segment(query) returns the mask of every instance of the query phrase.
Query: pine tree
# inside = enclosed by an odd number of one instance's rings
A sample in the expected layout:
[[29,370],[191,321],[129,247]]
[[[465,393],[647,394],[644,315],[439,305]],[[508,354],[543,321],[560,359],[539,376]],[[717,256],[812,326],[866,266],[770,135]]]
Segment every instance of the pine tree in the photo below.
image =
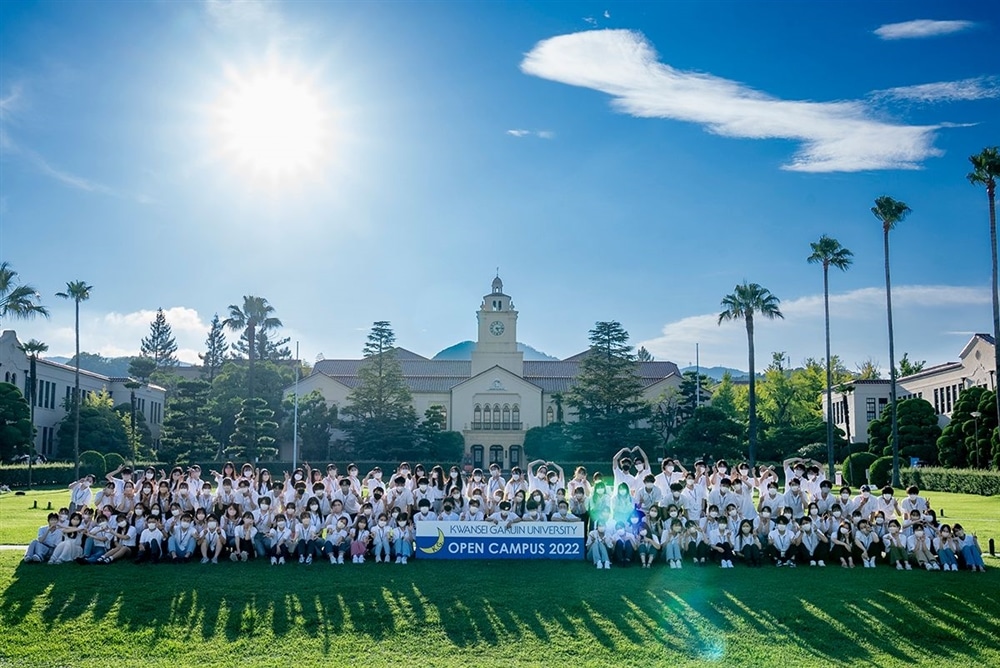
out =
[[374,323],[364,349],[364,360],[358,370],[359,384],[348,397],[348,403],[342,413],[350,419],[343,424],[350,440],[357,450],[366,455],[393,456],[397,455],[404,456],[413,449],[416,434],[417,416],[411,404],[412,398],[402,373],[402,367],[396,358],[394,346],[395,338],[389,322],[379,321]]
[[211,384],[224,363],[227,344],[222,323],[217,313],[213,317],[208,336],[206,340],[206,352],[198,355],[203,363],[203,374]]
[[589,353],[581,362],[573,388],[567,397],[567,404],[576,411],[577,420],[572,426],[583,451],[587,454],[600,457],[621,447],[631,447],[647,441],[650,430],[637,428],[640,422],[650,417],[651,408],[642,398],[643,385],[637,373],[637,360],[628,341],[629,336],[619,322],[598,322],[589,334],[591,345]]
[[272,458],[277,455],[276,436],[278,425],[274,420],[275,411],[267,407],[267,401],[256,397],[242,400],[242,407],[236,418],[234,432],[230,438],[230,447],[226,448],[226,452],[230,457],[244,461],[255,462]]
[[216,453],[217,443],[213,435],[217,429],[219,420],[212,415],[208,403],[210,384],[203,380],[180,380],[168,404],[163,422],[163,431],[158,454],[164,461],[176,463],[191,462],[210,458]]
[[157,368],[174,367],[179,363],[176,358],[177,346],[170,326],[166,319],[163,309],[158,307],[154,320],[150,324],[150,333],[148,337],[141,339],[141,355],[154,359]]

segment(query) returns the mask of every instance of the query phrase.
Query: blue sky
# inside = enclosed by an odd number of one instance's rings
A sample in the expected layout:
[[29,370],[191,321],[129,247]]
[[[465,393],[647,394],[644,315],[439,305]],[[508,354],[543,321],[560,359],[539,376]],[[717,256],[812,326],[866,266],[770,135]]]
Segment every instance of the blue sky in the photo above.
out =
[[[689,364],[699,341],[702,364],[746,367],[745,331],[738,324],[715,325],[720,299],[744,278],[765,285],[782,300],[786,320],[758,326],[758,351],[786,350],[794,362],[823,355],[822,271],[806,262],[810,243],[827,232],[856,253],[854,268],[831,278],[834,350],[852,367],[870,357],[887,367],[881,228],[869,211],[875,196],[891,194],[914,210],[891,236],[897,350],[933,364],[955,358],[971,333],[990,329],[987,196],[966,182],[969,155],[1000,141],[1000,70],[995,57],[1000,11],[990,3],[853,2],[831,3],[269,3],[201,2],[0,4],[0,255],[40,291],[53,316],[47,321],[1,324],[48,342],[53,355],[72,353],[72,306],[52,296],[72,279],[95,286],[82,314],[83,349],[109,355],[134,354],[157,306],[166,308],[185,359],[194,361],[212,316],[249,293],[268,297],[305,359],[358,356],[372,320],[391,320],[400,345],[426,355],[475,335],[475,313],[497,267],[520,312],[519,339],[556,356],[583,350],[594,321],[617,319],[658,358]],[[281,138],[279,160],[253,133],[255,127]],[[264,120],[246,119],[253,109],[278,105]]]

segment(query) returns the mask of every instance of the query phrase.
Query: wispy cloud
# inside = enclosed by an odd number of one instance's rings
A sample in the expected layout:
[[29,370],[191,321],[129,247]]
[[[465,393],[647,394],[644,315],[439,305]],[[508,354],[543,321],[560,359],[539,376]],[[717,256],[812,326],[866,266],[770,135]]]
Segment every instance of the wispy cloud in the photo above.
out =
[[543,130],[535,131],[524,129],[508,129],[505,134],[518,138],[529,137],[533,136],[544,139],[552,139],[555,137],[555,133],[550,130]]
[[872,96],[879,99],[890,99],[925,103],[970,101],[984,99],[990,99],[1000,97],[1000,77],[994,76],[981,76],[962,80],[931,83],[892,88],[873,92]]
[[975,22],[964,20],[928,20],[924,19],[883,25],[874,31],[877,36],[884,40],[915,39],[933,37],[951,34],[970,29],[975,26]]
[[[982,331],[986,327],[990,294],[988,289],[963,286],[931,285],[905,285],[893,288],[893,309],[897,351],[909,351],[911,355],[936,363],[954,359],[963,344],[961,332]],[[702,361],[706,365],[721,365],[744,369],[747,365],[745,328],[729,322],[718,326],[718,312],[687,317],[664,325],[660,336],[635,344],[644,346],[659,359],[672,360],[683,366],[693,359],[695,344],[700,344]],[[871,287],[831,295],[831,322],[834,352],[851,368],[869,357],[882,358],[887,345],[884,287]],[[759,363],[766,364],[770,351],[787,351],[796,364],[808,357],[823,358],[824,322],[822,293],[782,301],[780,306],[785,319],[756,323],[755,340]],[[926,317],[927,309],[935,309],[937,325],[928,323]]]
[[752,139],[788,139],[802,142],[802,147],[784,169],[809,172],[847,172],[881,169],[919,169],[923,160],[943,153],[932,145],[938,126],[910,126],[879,120],[864,101],[821,102],[784,100],[767,95],[741,83],[707,74],[679,70],[659,61],[657,53],[641,33],[624,30],[598,30],[564,35],[541,41],[525,56],[520,68],[528,75],[601,91],[613,96],[613,107],[635,117],[671,119],[701,124],[710,132],[728,137]]
[[281,15],[275,3],[261,0],[206,0],[205,9],[210,19],[218,26],[222,28],[273,27],[279,27],[281,20]]

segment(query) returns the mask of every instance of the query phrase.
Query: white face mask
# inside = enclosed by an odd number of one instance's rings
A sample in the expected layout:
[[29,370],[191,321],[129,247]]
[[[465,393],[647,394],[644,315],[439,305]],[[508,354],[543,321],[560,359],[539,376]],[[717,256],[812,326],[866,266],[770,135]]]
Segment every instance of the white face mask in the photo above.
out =
[[427,489],[427,485],[425,484],[421,484],[418,486],[420,491],[426,491]]
[[779,532],[783,533],[787,530],[787,526],[785,525],[778,525],[777,529],[778,527]]
[[207,525],[210,530],[215,530],[218,526],[219,525],[215,522],[209,522]]
[[803,525],[802,529],[803,529],[804,532],[808,533],[812,531],[812,526],[810,525]]
[[841,511],[833,511],[833,516],[837,518],[841,517],[842,513]]
[[841,499],[846,501],[849,500],[850,496],[850,495],[846,493],[842,493],[844,494],[841,494]]
[[451,471],[450,474],[450,478],[454,479],[458,478],[458,474],[459,475],[457,471]]
[[286,523],[282,521],[283,522],[278,522],[277,525],[278,529],[283,530],[285,529],[286,525]]
[[188,529],[190,526],[190,522],[184,521],[183,520],[180,524],[182,529]]
[[911,501],[915,501],[918,497],[918,495],[916,494],[909,494],[908,496]]
[[473,478],[475,482],[479,482],[482,480],[482,476],[480,475],[475,475]]
[[772,513],[764,511],[766,512],[761,513],[762,518],[767,519],[771,518],[771,514]]
[[646,491],[648,492],[652,491],[653,487],[653,484],[645,484],[644,486]]
[[180,510],[178,509],[172,509],[171,512],[172,516],[176,517],[180,515]]
[[885,501],[888,501],[892,499],[892,495],[888,494],[883,494],[882,497]]
[[121,521],[117,523],[119,528],[124,528],[127,526],[127,522],[123,521]]
[[135,515],[139,516],[143,515],[144,512],[142,508],[136,508],[134,512],[135,512]]
[[516,481],[520,479],[520,474],[514,473],[516,474],[512,474],[512,480]]
[[794,493],[798,492],[800,489],[800,487],[798,486],[794,486],[794,485],[790,487],[790,490]]

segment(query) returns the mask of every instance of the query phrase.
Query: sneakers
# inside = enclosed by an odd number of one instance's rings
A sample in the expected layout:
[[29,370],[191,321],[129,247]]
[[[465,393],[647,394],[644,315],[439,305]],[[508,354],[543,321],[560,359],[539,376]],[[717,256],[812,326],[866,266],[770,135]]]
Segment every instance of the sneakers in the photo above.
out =
[[825,567],[826,565],[824,560],[818,560],[817,565],[820,567]]
[[941,570],[941,569],[940,565],[936,562],[932,562],[931,565],[931,569],[937,571]]
[[813,567],[817,566],[817,561],[815,560],[810,560],[809,566]]
[[344,557],[342,554],[338,557],[337,562],[337,564],[344,564]]
[[730,569],[734,567],[732,561],[728,560],[722,560],[721,563],[721,567],[724,568],[728,568]]
[[785,562],[779,559],[776,563],[776,567],[780,567],[779,568],[785,565]]
[[871,557],[868,561],[868,567],[871,568],[876,568],[876,561],[875,557]]
[[603,569],[603,562],[599,561],[597,562],[596,563],[596,568],[600,570],[601,569]]
[[272,566],[277,565],[278,561],[277,562],[277,557],[273,556],[270,558],[270,562]]
[[408,559],[405,555],[404,557],[403,555],[401,563],[404,565],[405,565],[408,563]]
[[307,556],[305,562],[307,565],[311,565],[313,562],[313,557],[311,554]]
[[675,560],[677,570],[678,569],[682,569],[682,561],[678,559],[679,560]]
[[282,556],[278,558],[278,564],[280,565],[284,565],[286,562],[284,556]]
[[904,567],[902,563],[902,562],[897,561],[896,564],[896,570],[902,571],[903,569],[904,571]]
[[239,560],[239,556],[236,552],[232,552],[230,555],[230,560],[234,562],[236,562]]
[[381,556],[376,556],[375,559],[375,563],[382,563],[382,559]]
[[910,563],[906,562],[904,565],[905,570],[909,571],[912,570]]
[[218,564],[218,558],[216,557],[214,558],[212,558],[211,561],[212,564]]
[[796,563],[794,561],[790,560],[785,564],[790,568],[794,568],[796,567]]
[[305,562],[305,555],[300,555],[298,561],[300,564],[304,564]]
[[243,563],[244,562],[248,561],[249,556],[248,552],[244,551],[240,553],[240,559]]
[[208,557],[203,557],[200,563],[203,564],[208,564],[210,560],[209,559]]
[[332,553],[330,554],[329,555],[329,561],[331,564],[335,564],[336,562],[336,558]]
[[604,564],[604,568],[607,569],[611,569],[611,562],[609,561],[605,561]]

